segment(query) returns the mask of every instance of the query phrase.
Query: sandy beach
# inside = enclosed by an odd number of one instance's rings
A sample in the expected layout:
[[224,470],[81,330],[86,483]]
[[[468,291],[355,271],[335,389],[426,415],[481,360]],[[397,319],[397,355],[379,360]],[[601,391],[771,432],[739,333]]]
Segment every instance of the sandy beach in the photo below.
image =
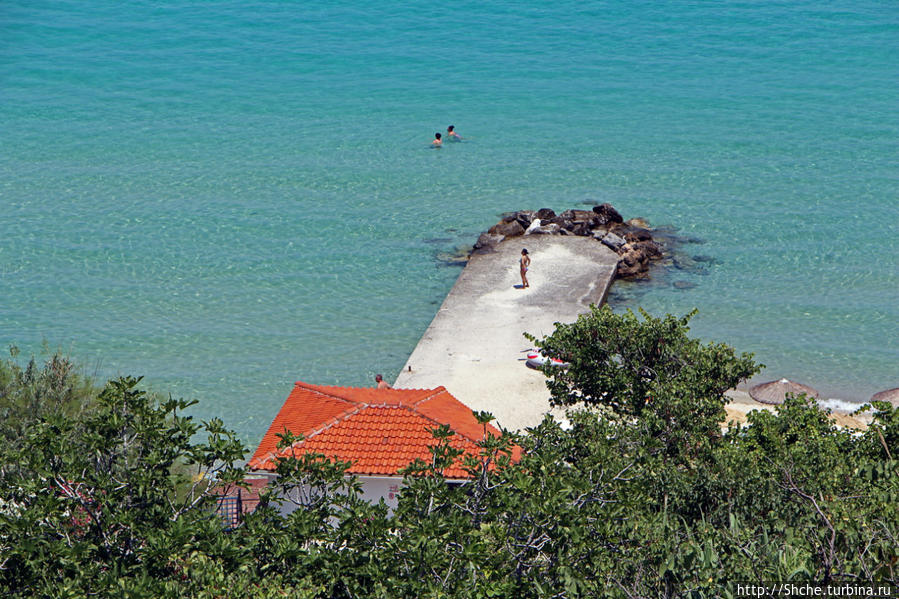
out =
[[[746,390],[734,389],[725,393],[729,400],[726,407],[727,417],[727,423],[734,421],[740,424],[747,422],[747,413],[756,410],[775,411],[776,406],[759,402],[753,399]],[[872,418],[869,413],[856,416],[841,412],[831,412],[831,420],[839,426],[862,430],[866,429]]]

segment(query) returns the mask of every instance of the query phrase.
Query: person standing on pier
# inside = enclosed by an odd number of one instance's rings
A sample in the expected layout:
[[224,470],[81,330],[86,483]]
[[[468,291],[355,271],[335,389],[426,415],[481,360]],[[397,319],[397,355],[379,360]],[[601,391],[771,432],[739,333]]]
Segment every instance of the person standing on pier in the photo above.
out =
[[522,249],[520,261],[520,272],[522,283],[522,288],[529,288],[529,283],[526,274],[529,266],[531,262],[527,249]]

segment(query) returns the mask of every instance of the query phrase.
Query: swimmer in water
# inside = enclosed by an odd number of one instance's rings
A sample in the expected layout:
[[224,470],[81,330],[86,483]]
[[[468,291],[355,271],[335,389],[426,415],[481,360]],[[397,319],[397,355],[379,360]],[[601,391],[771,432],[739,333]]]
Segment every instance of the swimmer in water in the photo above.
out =
[[452,141],[457,142],[462,141],[463,138],[457,133],[454,130],[454,125],[450,125],[447,129],[447,137]]
[[520,272],[522,283],[522,288],[528,288],[529,284],[526,275],[528,268],[531,262],[527,249],[522,249],[520,261]]
[[436,134],[435,132],[435,139],[431,142],[431,146],[434,147],[441,147],[442,145],[441,133],[437,132]]

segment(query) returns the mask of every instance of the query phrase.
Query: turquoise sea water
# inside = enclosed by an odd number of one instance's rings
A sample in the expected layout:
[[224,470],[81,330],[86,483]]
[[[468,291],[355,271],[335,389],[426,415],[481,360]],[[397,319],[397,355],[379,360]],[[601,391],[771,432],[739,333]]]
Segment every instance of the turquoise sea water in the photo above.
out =
[[[686,249],[713,259],[698,270],[670,272],[648,285],[616,285],[612,305],[680,314],[698,306],[693,332],[753,353],[769,367],[756,380],[787,376],[814,386],[827,396],[857,401],[899,383],[899,11],[893,3],[861,0],[766,2],[503,2],[419,3],[89,2],[28,0],[0,6],[0,342],[37,352],[45,339],[104,375],[143,374],[150,386],[199,401],[198,418],[221,417],[253,446],[296,381],[369,386],[376,371],[394,378],[460,272],[438,256],[472,242],[506,210],[546,207],[562,210],[592,199],[611,202],[627,217],[642,216],[705,241]],[[468,141],[431,151],[428,142],[451,123]],[[677,290],[675,279],[697,285]]]

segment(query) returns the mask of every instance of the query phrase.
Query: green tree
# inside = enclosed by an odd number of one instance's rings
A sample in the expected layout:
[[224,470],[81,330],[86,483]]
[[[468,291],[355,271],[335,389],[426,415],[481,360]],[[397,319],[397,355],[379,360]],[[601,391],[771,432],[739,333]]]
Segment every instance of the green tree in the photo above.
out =
[[608,306],[593,307],[571,324],[558,324],[552,334],[540,340],[529,334],[525,335],[547,354],[569,363],[569,368],[557,368],[548,363],[544,367],[553,405],[570,406],[581,404],[605,408],[609,416],[639,422],[667,454],[695,453],[717,435],[725,417],[726,391],[759,371],[762,366],[753,362],[751,353],[738,355],[728,345],[713,343],[705,344],[689,335],[688,323],[696,311],[679,318],[669,315],[658,319],[641,310],[642,320],[631,312],[616,315]]
[[43,417],[57,414],[72,419],[77,419],[80,413],[91,405],[96,395],[93,383],[90,378],[83,376],[72,360],[58,352],[53,353],[40,365],[33,355],[23,369],[16,360],[19,354],[19,349],[13,346],[9,348],[11,359],[0,361],[0,443],[14,444],[24,437],[26,431]]
[[[212,514],[210,492],[215,479],[226,482],[241,479],[244,471],[233,464],[244,456],[244,448],[216,419],[201,426],[180,413],[191,403],[173,399],[157,405],[137,386],[139,379],[125,377],[110,381],[94,402],[92,410],[76,420],[56,412],[37,418],[18,444],[0,447],[0,496],[5,504],[0,512],[0,545],[3,554],[0,582],[12,595],[57,594],[57,589],[70,588],[108,596],[121,579],[177,575],[179,555],[198,549],[227,559],[232,549],[221,540],[221,522]],[[184,493],[178,494],[173,468],[179,462],[196,469],[195,483]],[[202,429],[207,433],[207,441],[195,444],[190,439]]]
[[[198,425],[182,413],[191,402],[155,399],[138,389],[138,378],[117,378],[89,398],[91,408],[68,415],[40,407],[40,391],[30,415],[21,437],[0,447],[0,589],[9,597],[285,597],[307,599],[512,597],[526,599],[593,597],[734,597],[733,581],[884,581],[899,585],[899,409],[876,403],[873,424],[864,432],[842,430],[805,397],[789,398],[775,413],[753,412],[744,426],[710,430],[721,387],[754,366],[725,347],[684,341],[686,320],[600,316],[610,339],[631,335],[651,347],[681,347],[676,358],[658,349],[655,359],[611,357],[596,366],[618,383],[616,401],[589,372],[573,336],[556,350],[580,369],[560,389],[586,407],[569,410],[569,427],[549,418],[526,432],[482,436],[477,455],[464,457],[468,482],[448,484],[443,472],[461,458],[448,427],[435,427],[431,459],[410,464],[395,514],[360,499],[358,480],[346,474],[348,465],[311,454],[284,456],[261,506],[237,528],[227,530],[214,513],[213,487],[240,483],[244,448],[217,420]],[[692,421],[677,413],[681,396],[709,402],[708,413]],[[652,377],[615,372],[623,363],[651,365]],[[175,465],[188,463],[193,475],[185,486]],[[299,439],[286,432],[281,448],[295,447]],[[550,382],[563,381],[560,371],[549,370]],[[285,518],[281,507],[297,507]],[[475,414],[486,425],[489,414]]]

